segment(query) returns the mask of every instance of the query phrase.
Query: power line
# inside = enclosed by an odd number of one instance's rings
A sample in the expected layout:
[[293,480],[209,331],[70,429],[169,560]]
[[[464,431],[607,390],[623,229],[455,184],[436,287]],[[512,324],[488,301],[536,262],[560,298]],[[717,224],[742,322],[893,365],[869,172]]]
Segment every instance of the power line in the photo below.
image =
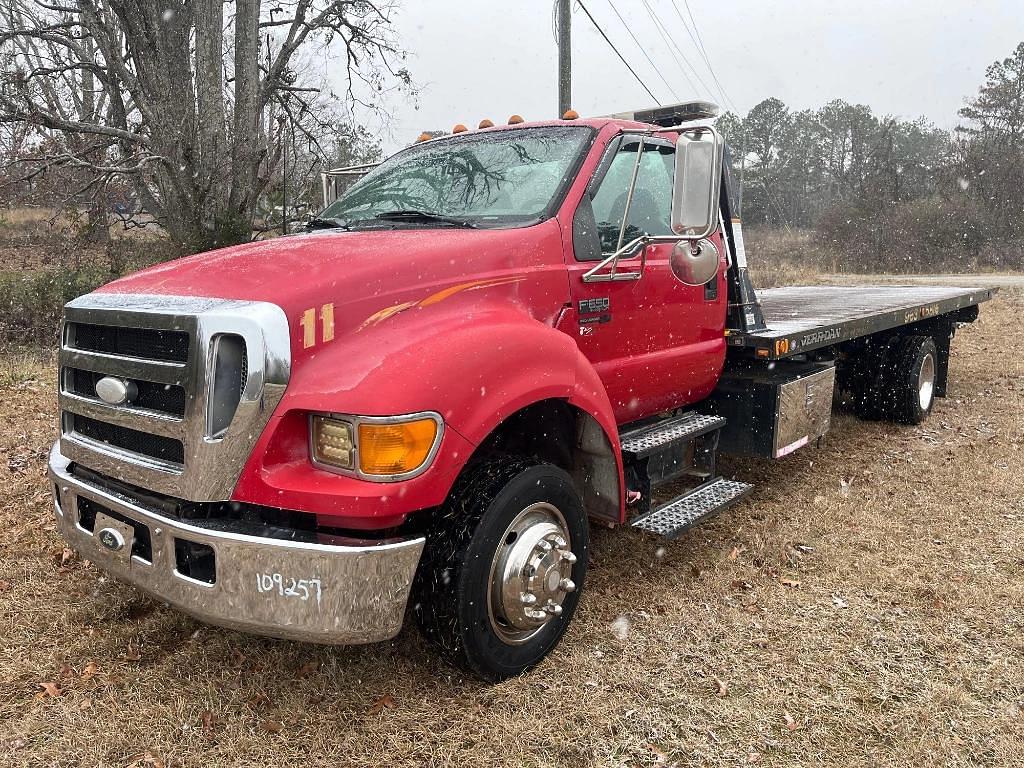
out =
[[[683,0],[685,6],[693,28],[693,32],[690,39],[694,38],[706,66],[723,97],[723,101],[727,103],[738,115],[739,110],[729,95],[717,76],[711,63],[702,39],[697,23],[687,0]],[[686,22],[680,11],[677,0],[672,0],[673,5],[682,22],[686,27]],[[691,30],[687,27],[688,34]]]
[[597,30],[638,82],[659,107],[661,103],[637,74],[629,64],[597,22],[593,16],[581,0],[577,0],[580,7]]
[[[698,54],[711,75],[714,79],[714,73],[706,57],[701,49],[701,44],[695,32],[695,28],[692,29],[680,10],[677,0],[672,0],[672,6],[682,25],[693,44],[694,49]],[[724,103],[725,95],[719,85],[719,90],[717,95],[721,96]]]
[[612,0],[608,0],[608,3],[622,24],[623,27],[633,40],[644,57],[675,99],[679,99],[678,95],[647,53],[645,48],[636,37],[625,20],[622,16]]
[[650,5],[647,0],[641,0],[648,14],[654,23],[657,30],[674,58],[682,73],[690,85],[695,91],[699,90],[686,72],[687,67],[707,94],[713,94],[712,89],[705,83],[696,70],[690,63],[679,47],[667,33],[667,29]]
[[[740,110],[729,96],[714,70],[701,37],[697,23],[687,0],[682,0],[692,24],[692,32],[678,5],[678,0],[672,0],[673,7],[690,37],[697,47],[710,74],[717,86],[725,102],[730,106],[740,120],[743,139],[743,157],[740,163],[745,167],[746,133],[742,126],[743,119],[740,115]],[[786,215],[769,186],[767,179],[761,178],[761,185],[770,207],[774,207],[780,217],[785,228],[791,231]],[[742,214],[743,175],[741,169],[740,209],[738,213]]]

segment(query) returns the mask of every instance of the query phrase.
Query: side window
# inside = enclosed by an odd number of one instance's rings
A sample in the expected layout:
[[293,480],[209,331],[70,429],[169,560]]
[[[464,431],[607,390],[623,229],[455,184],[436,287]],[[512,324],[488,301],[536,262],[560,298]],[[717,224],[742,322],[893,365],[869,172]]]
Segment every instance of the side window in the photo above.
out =
[[[636,186],[630,206],[624,241],[625,244],[641,235],[671,235],[670,223],[672,190],[674,178],[674,147],[658,142],[645,141],[643,146]],[[637,151],[641,148],[640,139],[627,139],[622,143],[592,199],[592,206],[602,252],[608,254],[616,251]]]

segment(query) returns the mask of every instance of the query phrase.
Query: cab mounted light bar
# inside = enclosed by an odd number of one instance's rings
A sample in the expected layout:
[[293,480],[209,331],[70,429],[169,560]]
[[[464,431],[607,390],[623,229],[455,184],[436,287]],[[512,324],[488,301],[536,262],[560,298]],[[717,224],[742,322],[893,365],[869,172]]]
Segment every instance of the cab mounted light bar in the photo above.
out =
[[685,122],[710,119],[718,116],[720,112],[719,107],[711,102],[701,101],[694,101],[677,104],[612,114],[604,116],[613,119],[631,120],[656,125],[667,128],[673,127]]

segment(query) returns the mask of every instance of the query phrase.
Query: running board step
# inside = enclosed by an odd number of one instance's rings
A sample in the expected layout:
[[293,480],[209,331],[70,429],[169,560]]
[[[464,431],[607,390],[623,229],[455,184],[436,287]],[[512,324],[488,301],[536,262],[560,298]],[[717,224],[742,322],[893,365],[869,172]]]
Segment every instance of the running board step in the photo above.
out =
[[673,540],[689,528],[734,504],[752,491],[754,485],[718,477],[707,482],[668,502],[631,522],[633,527]]
[[642,459],[674,443],[690,440],[721,428],[727,421],[722,417],[705,415],[694,412],[688,412],[679,416],[635,429],[621,435],[621,445],[623,458],[627,461]]

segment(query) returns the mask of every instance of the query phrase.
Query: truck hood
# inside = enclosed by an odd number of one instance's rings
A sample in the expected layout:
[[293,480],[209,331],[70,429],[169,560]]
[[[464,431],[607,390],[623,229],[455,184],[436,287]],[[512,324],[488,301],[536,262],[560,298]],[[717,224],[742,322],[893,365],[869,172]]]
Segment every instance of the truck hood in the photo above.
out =
[[459,293],[479,298],[488,285],[503,285],[520,298],[516,303],[537,319],[549,323],[567,299],[568,285],[564,271],[560,226],[551,219],[535,226],[508,230],[431,228],[427,229],[395,229],[351,232],[334,230],[285,237],[216,250],[164,263],[105,285],[100,292],[206,297],[270,302],[281,307],[288,316],[295,351],[295,339],[301,340],[299,322],[304,313],[332,303],[336,335],[362,327],[382,313],[385,319],[402,311],[404,305],[442,306],[442,300]]

